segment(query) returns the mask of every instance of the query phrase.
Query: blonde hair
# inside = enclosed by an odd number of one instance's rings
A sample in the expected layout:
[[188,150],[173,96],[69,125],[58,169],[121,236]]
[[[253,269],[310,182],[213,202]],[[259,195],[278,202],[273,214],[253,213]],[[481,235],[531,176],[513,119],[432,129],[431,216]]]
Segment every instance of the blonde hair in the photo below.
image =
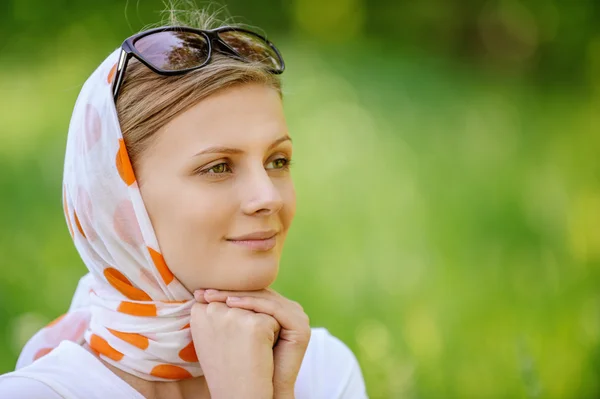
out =
[[[117,102],[116,107],[125,143],[131,160],[134,166],[142,153],[149,145],[154,134],[175,117],[209,96],[226,88],[247,83],[259,83],[272,87],[281,94],[281,82],[279,76],[271,73],[261,64],[239,61],[213,51],[211,61],[208,65],[184,75],[172,76],[163,76],[155,73],[134,58],[129,61],[123,84]],[[222,25],[215,14],[201,9],[179,11],[171,8],[166,11],[167,17],[165,25],[178,26],[184,25],[200,29],[211,29]]]

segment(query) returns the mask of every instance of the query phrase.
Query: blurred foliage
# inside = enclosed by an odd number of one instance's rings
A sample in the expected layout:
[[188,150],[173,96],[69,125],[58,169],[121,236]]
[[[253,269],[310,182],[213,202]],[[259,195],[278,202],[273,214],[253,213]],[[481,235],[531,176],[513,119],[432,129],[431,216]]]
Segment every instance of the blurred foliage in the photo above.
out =
[[[268,29],[270,33],[291,33],[316,39],[321,42],[350,43],[358,38],[367,37],[382,40],[392,52],[402,48],[416,49],[426,53],[460,58],[496,70],[524,75],[543,83],[568,84],[585,82],[589,57],[598,58],[600,30],[600,3],[593,0],[580,0],[573,2],[550,0],[465,0],[461,1],[429,0],[416,1],[368,0],[279,0],[229,0],[226,7],[236,21],[249,23]],[[39,38],[50,41],[64,34],[67,27],[76,27],[88,33],[102,36],[111,42],[119,42],[125,32],[134,32],[144,25],[157,22],[164,7],[160,0],[105,0],[91,3],[80,0],[3,0],[0,4],[0,44],[10,54],[29,55],[39,44]],[[221,1],[198,3],[202,5],[211,4],[217,9]]]
[[[315,326],[325,326],[358,354],[371,398],[588,398],[600,396],[600,133],[600,7],[597,2],[515,1],[412,2],[351,0],[231,1],[227,9],[237,20],[264,28],[283,51],[288,67],[284,77],[286,110],[295,145],[295,170],[299,207],[275,288],[304,305]],[[160,18],[161,2],[3,0],[0,4],[0,122],[0,270],[0,373],[12,369],[20,348],[35,330],[66,310],[76,283],[85,271],[70,240],[62,215],[60,187],[65,138],[72,107],[84,79],[125,37]]]

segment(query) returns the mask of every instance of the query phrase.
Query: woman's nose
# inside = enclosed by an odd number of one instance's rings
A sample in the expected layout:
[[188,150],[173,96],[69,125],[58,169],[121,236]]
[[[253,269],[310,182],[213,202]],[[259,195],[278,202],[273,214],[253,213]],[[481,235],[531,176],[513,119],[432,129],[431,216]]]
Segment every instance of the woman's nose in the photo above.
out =
[[283,204],[282,197],[277,187],[272,179],[264,168],[252,174],[242,189],[244,200],[242,204],[242,211],[248,215],[255,215],[268,216],[276,213],[282,208]]

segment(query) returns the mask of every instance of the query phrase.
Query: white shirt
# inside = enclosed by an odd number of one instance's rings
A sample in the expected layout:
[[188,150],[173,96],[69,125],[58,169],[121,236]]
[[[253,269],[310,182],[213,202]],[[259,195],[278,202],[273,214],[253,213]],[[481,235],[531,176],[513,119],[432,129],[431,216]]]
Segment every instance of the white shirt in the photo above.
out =
[[[101,361],[78,344],[64,340],[60,345],[47,355],[28,366],[13,372],[0,376],[0,398],[23,399],[122,399],[146,399],[141,394],[107,368]],[[296,399],[367,399],[363,377],[358,363],[354,355],[346,345],[323,328],[313,328],[310,341],[295,386]]]

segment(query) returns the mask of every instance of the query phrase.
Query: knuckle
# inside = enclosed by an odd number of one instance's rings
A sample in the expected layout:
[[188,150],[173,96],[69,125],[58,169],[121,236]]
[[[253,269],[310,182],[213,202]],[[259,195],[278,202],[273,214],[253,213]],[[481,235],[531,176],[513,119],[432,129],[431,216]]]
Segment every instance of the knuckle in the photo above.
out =
[[310,317],[304,312],[301,313],[302,317],[301,315],[303,321],[306,325],[310,325]]
[[260,327],[263,323],[262,319],[260,316],[262,315],[254,314],[248,314],[245,319],[245,322],[246,326],[252,329],[256,329]]
[[221,313],[223,308],[223,304],[219,302],[212,302],[207,305],[206,306],[206,313],[211,316],[217,314]]
[[247,319],[247,324],[246,326],[251,333],[261,333],[271,329],[269,317],[263,314],[257,314],[251,313]]
[[282,311],[286,308],[284,304],[280,302],[275,302],[274,307],[276,311]]
[[304,308],[303,307],[299,302],[295,301],[291,301],[291,302],[293,306],[294,307],[299,310],[303,312],[304,312]]
[[243,309],[235,308],[227,308],[227,314],[229,318],[234,319],[243,319],[243,318],[248,316],[248,312]]
[[265,319],[266,327],[267,325],[270,330],[278,330],[280,329],[280,325],[278,321],[274,318],[270,316],[264,315]]
[[237,328],[245,329],[248,324],[247,320],[249,316],[249,312],[243,309],[233,308],[227,308],[225,311],[226,313],[224,317],[227,323],[232,326],[237,326]]

